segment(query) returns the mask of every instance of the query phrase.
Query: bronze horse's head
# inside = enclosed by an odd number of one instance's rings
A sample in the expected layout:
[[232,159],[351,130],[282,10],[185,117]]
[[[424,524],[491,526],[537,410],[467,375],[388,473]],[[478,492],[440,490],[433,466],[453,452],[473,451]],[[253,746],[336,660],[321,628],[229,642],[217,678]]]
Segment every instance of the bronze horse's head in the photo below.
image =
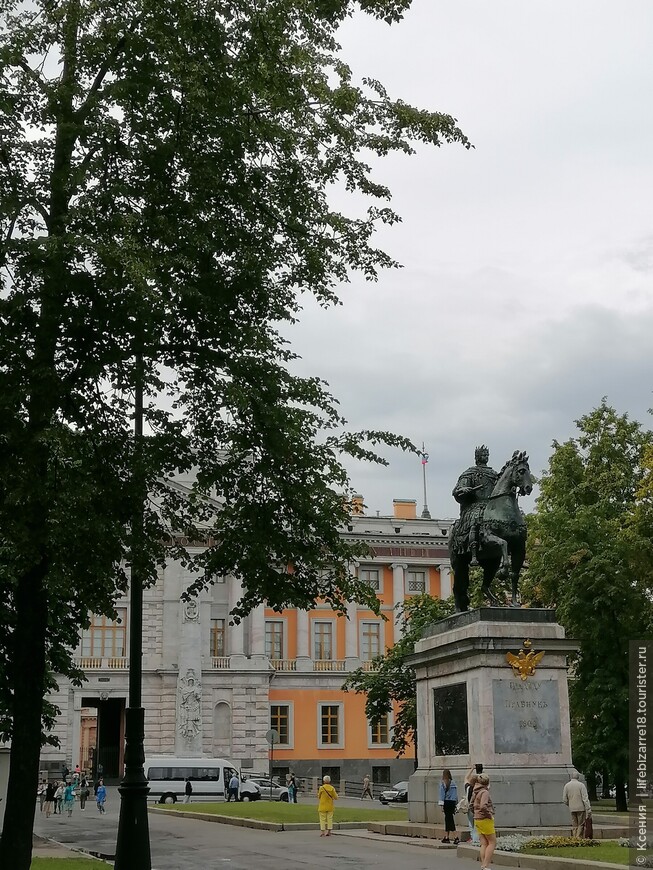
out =
[[533,482],[528,463],[529,458],[525,451],[519,451],[515,450],[510,462],[512,468],[511,477],[511,482],[520,496],[530,495],[533,489]]

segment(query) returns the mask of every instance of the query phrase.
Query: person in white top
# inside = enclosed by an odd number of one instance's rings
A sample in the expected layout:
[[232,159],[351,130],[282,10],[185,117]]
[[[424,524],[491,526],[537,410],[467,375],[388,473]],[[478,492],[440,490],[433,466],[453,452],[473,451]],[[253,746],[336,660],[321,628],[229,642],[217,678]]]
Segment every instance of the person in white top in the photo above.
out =
[[579,775],[577,771],[573,771],[571,775],[571,780],[564,786],[563,793],[563,801],[569,808],[571,814],[572,828],[572,836],[580,838],[583,837],[585,821],[588,815],[591,815],[591,808],[587,790],[585,784],[579,781]]

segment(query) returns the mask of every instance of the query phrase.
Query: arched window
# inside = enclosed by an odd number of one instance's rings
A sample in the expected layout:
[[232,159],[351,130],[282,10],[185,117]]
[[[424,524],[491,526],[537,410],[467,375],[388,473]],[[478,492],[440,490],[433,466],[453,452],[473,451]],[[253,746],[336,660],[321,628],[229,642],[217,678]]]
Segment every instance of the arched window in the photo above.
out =
[[228,703],[224,702],[218,702],[214,708],[213,721],[213,745],[214,755],[219,756],[225,756],[229,757],[232,753],[232,722],[231,709]]

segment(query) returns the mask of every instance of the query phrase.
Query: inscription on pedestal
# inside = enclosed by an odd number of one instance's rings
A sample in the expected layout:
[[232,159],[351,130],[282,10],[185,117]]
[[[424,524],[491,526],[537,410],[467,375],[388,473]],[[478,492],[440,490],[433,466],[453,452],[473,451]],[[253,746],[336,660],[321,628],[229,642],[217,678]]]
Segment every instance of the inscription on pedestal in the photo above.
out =
[[493,680],[494,733],[495,753],[558,753],[562,752],[560,718],[559,689],[557,680],[539,680],[531,678],[527,680],[512,679],[508,680]]

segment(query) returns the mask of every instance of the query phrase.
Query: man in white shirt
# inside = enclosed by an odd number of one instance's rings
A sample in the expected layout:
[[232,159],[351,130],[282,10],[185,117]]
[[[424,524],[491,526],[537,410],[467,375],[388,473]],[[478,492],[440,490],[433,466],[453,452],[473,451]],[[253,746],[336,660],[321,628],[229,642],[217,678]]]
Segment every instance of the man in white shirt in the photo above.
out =
[[229,802],[233,796],[234,801],[239,801],[239,790],[240,782],[237,775],[234,771],[228,784],[228,791],[227,802]]
[[571,814],[572,826],[572,836],[580,838],[583,837],[585,820],[591,813],[591,808],[586,787],[579,779],[579,775],[577,771],[573,771],[571,775],[571,780],[564,786],[563,793],[563,801],[569,808]]

